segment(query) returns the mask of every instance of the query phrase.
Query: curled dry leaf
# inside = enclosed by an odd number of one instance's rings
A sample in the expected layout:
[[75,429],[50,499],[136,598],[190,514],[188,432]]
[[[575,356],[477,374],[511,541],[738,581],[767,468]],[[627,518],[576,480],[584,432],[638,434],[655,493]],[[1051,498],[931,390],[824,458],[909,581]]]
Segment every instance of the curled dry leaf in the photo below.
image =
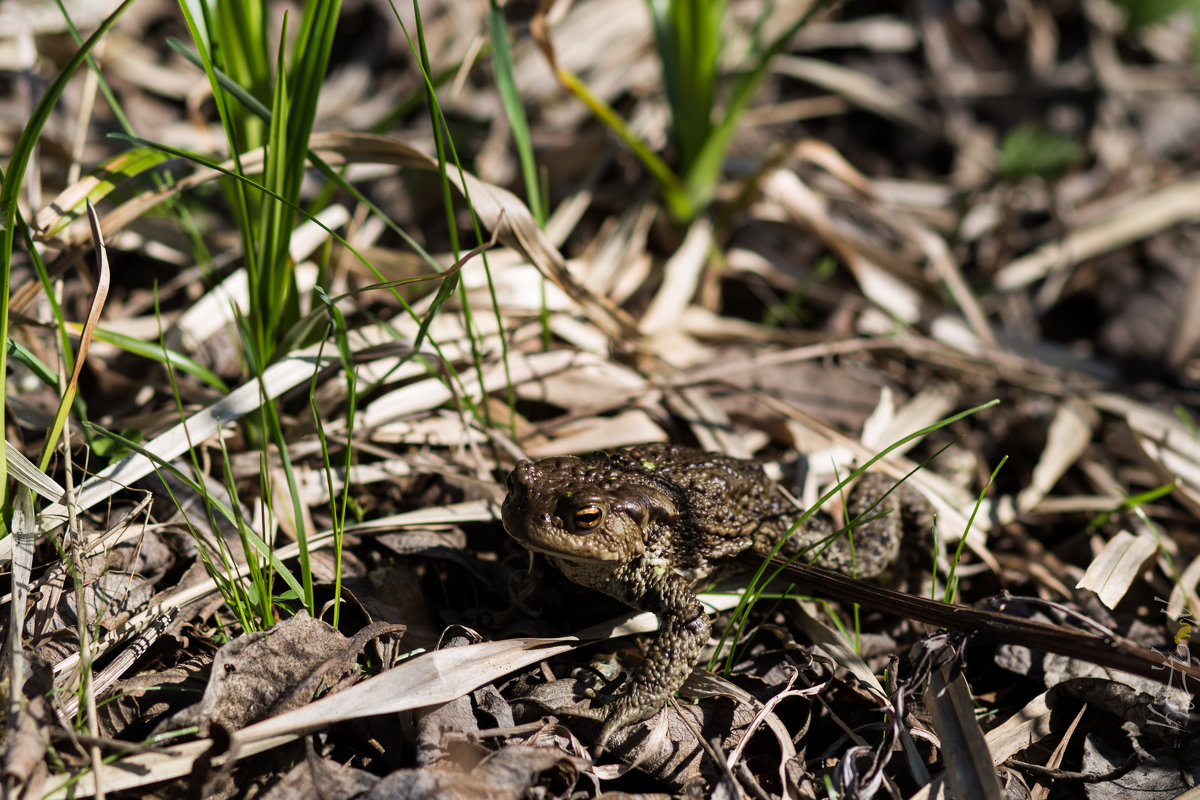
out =
[[1135,536],[1127,531],[1121,531],[1110,540],[1088,567],[1082,579],[1076,584],[1076,588],[1088,589],[1096,593],[1101,602],[1109,608],[1114,608],[1134,583],[1141,578],[1147,562],[1159,552],[1159,545],[1149,534]]

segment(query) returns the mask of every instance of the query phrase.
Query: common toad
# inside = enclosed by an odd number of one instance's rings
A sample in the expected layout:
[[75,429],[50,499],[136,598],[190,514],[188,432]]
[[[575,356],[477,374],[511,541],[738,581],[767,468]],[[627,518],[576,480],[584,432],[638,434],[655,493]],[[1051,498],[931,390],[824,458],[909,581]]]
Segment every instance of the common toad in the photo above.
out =
[[862,517],[867,521],[853,529],[853,545],[846,535],[831,538],[840,529],[827,514],[814,514],[800,531],[787,535],[799,512],[766,476],[760,463],[677,445],[651,444],[604,452],[518,462],[508,477],[502,517],[506,531],[528,549],[546,554],[568,578],[658,617],[661,629],[641,665],[628,680],[625,691],[604,705],[591,708],[565,707],[557,712],[603,722],[597,745],[601,749],[615,731],[654,715],[685,682],[710,635],[710,622],[692,587],[711,575],[728,559],[751,547],[765,554],[787,536],[782,551],[786,556],[827,545],[813,563],[849,575],[871,578],[887,570],[900,554],[904,516],[925,524],[926,502],[905,486],[895,487],[883,475],[865,475],[848,495],[848,519]]

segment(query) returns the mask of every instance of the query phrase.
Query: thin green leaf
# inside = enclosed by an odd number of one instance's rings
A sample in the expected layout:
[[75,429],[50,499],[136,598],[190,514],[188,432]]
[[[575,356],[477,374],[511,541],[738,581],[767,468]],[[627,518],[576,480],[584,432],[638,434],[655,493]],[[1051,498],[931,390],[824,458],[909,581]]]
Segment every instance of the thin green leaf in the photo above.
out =
[[44,385],[53,387],[57,385],[57,376],[55,372],[24,346],[9,338],[7,348],[10,356],[19,363],[31,370]]
[[281,575],[287,585],[302,596],[303,591],[299,583],[282,562],[277,557],[270,546],[241,520],[240,516],[217,498],[212,497],[201,484],[170,463],[164,460],[138,443],[119,434],[105,429],[93,423],[87,423],[94,433],[112,440],[150,460],[155,466],[156,472],[164,469],[200,496],[228,521],[238,528],[243,537],[250,543],[255,551],[269,560],[273,569]]
[[809,23],[814,16],[832,4],[833,0],[820,0],[814,4],[760,53],[749,71],[740,78],[734,88],[729,102],[720,116],[720,120],[712,129],[685,177],[686,185],[685,190],[692,208],[703,208],[710,202],[717,184],[728,148],[736,128],[775,56],[780,53],[795,34]]
[[[203,365],[188,356],[173,350],[164,351],[157,342],[150,342],[113,331],[97,328],[94,332],[95,339],[117,347],[131,354],[159,363],[168,364],[172,367],[197,378],[222,393],[229,393],[229,388],[220,377]],[[71,328],[78,329],[77,324]]]
[[[6,342],[8,338],[12,258],[18,210],[17,203],[24,175],[36,144],[54,106],[62,95],[70,79],[86,59],[89,52],[108,32],[134,0],[124,0],[101,24],[72,57],[51,83],[35,106],[28,122],[15,143],[6,173],[0,173],[0,271],[0,342]],[[7,463],[0,457],[0,505],[7,505]],[[0,347],[0,380],[7,380],[7,347]],[[4,408],[5,402],[4,393],[0,393],[0,418],[5,418]],[[7,525],[0,519],[0,535],[7,534]]]
[[527,119],[515,81],[514,70],[503,12],[497,0],[489,0],[490,10],[490,34],[492,46],[492,57],[495,80],[510,127],[521,166],[530,211],[540,227],[545,225],[546,210],[538,176]]

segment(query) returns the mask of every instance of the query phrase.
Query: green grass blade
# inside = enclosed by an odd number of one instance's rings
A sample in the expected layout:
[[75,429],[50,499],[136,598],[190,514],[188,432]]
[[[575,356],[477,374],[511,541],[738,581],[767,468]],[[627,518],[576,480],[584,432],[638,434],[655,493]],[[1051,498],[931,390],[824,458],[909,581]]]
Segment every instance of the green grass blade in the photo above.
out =
[[[324,177],[336,184],[339,189],[345,191],[385,223],[389,229],[402,239],[420,257],[434,269],[440,269],[441,265],[407,232],[401,228],[377,205],[357,188],[310,150],[308,154],[308,161],[321,172]],[[214,69],[214,75],[220,86],[264,121],[270,118],[270,110],[258,100],[218,69]],[[202,58],[176,39],[167,41],[182,56],[197,66],[203,68]],[[368,263],[363,262],[381,282],[386,279]],[[396,296],[397,301],[404,305],[403,298]]]
[[51,226],[44,231],[44,235],[53,236],[65,229],[74,219],[82,214],[86,201],[95,203],[112,193],[122,181],[127,181],[166,161],[168,156],[160,151],[145,147],[135,147],[106,160],[87,177],[71,187],[72,191],[61,194],[55,201],[61,215]]
[[727,6],[725,0],[646,0],[650,12],[669,106],[672,114],[674,139],[678,148],[679,172],[685,175],[689,173],[712,129],[718,62],[721,46],[721,26]]
[[295,213],[307,164],[308,142],[315,119],[318,99],[328,64],[341,0],[307,0],[289,74],[285,58],[286,42],[286,18],[281,32],[268,134],[268,148],[263,182],[275,195],[285,198],[289,203],[263,202],[259,225],[260,273],[251,294],[253,302],[250,317],[259,350],[259,364],[265,364],[273,357],[282,332],[292,327],[299,318],[299,298],[289,248]]
[[[134,355],[171,366],[200,380],[222,393],[229,393],[229,388],[214,372],[188,356],[172,350],[163,351],[159,344],[150,342],[113,331],[97,328],[94,332],[94,339],[117,347]],[[72,329],[77,329],[79,325],[71,325]]]
[[176,157],[186,159],[230,178],[262,193],[281,203],[290,205],[294,212],[300,213],[327,233],[369,268],[373,269],[372,265],[356,248],[314,216],[306,212],[295,203],[274,192],[262,183],[257,182],[243,174],[227,168],[197,154],[141,138],[125,136],[121,134],[113,134],[113,138],[119,138],[161,150]]
[[592,93],[578,77],[563,68],[556,68],[556,74],[561,84],[587,105],[593,114],[619,137],[659,182],[672,215],[679,219],[687,219],[695,214],[684,188],[686,184],[668,165],[631,131],[617,112]]
[[490,32],[492,47],[492,59],[496,85],[508,120],[521,166],[529,208],[539,226],[544,226],[547,213],[536,166],[528,123],[515,81],[514,70],[503,11],[496,0],[490,0]]
[[[197,56],[211,88],[214,102],[230,147],[230,155],[237,167],[236,172],[242,172],[240,159],[244,144],[243,127],[235,120],[235,110],[230,103],[217,78],[219,67],[214,61],[212,33],[216,28],[210,12],[210,5],[200,0],[180,0],[180,7],[197,52]],[[257,254],[250,220],[250,210],[253,206],[249,194],[240,183],[235,183],[227,193],[243,246],[242,257],[249,275],[257,274]]]
[[12,358],[29,369],[45,385],[51,387],[57,387],[58,379],[55,371],[25,347],[10,338],[7,343],[7,350]]
[[111,440],[148,459],[154,464],[156,472],[164,470],[186,485],[199,496],[205,499],[206,503],[211,503],[213,508],[232,525],[236,526],[255,551],[269,561],[273,569],[278,572],[287,584],[299,596],[303,596],[303,590],[300,584],[275,554],[272,548],[255,532],[247,526],[240,516],[218,499],[211,496],[200,483],[184,473],[178,468],[136,442],[115,432],[107,430],[92,423],[88,423],[93,432]]
[[701,208],[707,205],[711,200],[720,175],[725,156],[737,126],[759,85],[766,74],[774,57],[780,53],[795,34],[810,22],[814,16],[832,4],[833,0],[818,0],[790,26],[771,42],[769,46],[758,55],[750,70],[739,79],[733,90],[728,104],[707,137],[685,177],[687,195],[693,207]]
[[[290,191],[289,173],[291,169],[288,121],[290,106],[285,58],[287,34],[287,18],[285,14],[280,37],[278,56],[262,181],[270,199],[260,204],[260,218],[258,228],[258,270],[250,275],[250,306],[248,316],[252,333],[251,343],[259,369],[263,368],[273,356],[275,335],[289,294],[295,295],[294,278],[288,252],[291,222],[294,218],[291,205],[296,199]],[[278,202],[274,198],[285,198],[289,203]]]
[[[18,208],[17,203],[25,172],[36,144],[53,108],[65,90],[68,82],[78,68],[84,63],[89,52],[103,38],[134,0],[124,0],[101,24],[72,57],[51,83],[35,106],[28,122],[15,143],[7,171],[0,175],[0,294],[0,342],[7,342],[9,323],[9,301],[13,250]],[[5,458],[0,458],[0,505],[7,507],[7,464]],[[0,382],[7,379],[7,347],[0,347]],[[4,394],[0,392],[0,418],[6,418]],[[7,524],[0,519],[0,535],[7,535]]]

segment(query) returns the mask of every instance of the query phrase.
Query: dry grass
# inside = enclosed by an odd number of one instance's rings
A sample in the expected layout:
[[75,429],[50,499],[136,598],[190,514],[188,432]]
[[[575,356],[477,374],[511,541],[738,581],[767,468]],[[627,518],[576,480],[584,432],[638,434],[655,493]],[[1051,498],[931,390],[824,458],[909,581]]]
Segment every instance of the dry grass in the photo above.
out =
[[[508,8],[516,77],[552,202],[542,229],[519,198],[520,173],[486,56],[486,4],[430,1],[420,5],[440,102],[469,175],[452,177],[483,228],[477,243],[462,199],[453,218],[472,257],[456,260],[439,194],[428,116],[393,112],[425,89],[387,4],[346,1],[311,148],[462,284],[420,334],[443,277],[358,197],[332,190],[316,224],[301,222],[290,242],[306,307],[325,325],[314,282],[339,304],[344,330],[301,343],[252,379],[235,327],[247,291],[235,225],[211,170],[176,160],[169,185],[138,179],[96,201],[112,277],[99,328],[186,354],[204,371],[165,367],[98,334],[78,379],[90,428],[77,415],[39,487],[41,507],[20,505],[4,540],[8,695],[21,668],[23,693],[2,736],[9,795],[240,796],[385,792],[415,796],[565,797],[601,789],[799,797],[889,789],[893,796],[1067,794],[1088,774],[1090,796],[1126,796],[1136,787],[1175,797],[1200,780],[1190,686],[1166,666],[1163,687],[1065,658],[937,636],[888,615],[786,599],[742,633],[729,675],[697,675],[683,702],[622,762],[589,764],[586,727],[566,729],[517,696],[542,696],[588,657],[604,673],[635,663],[637,637],[655,624],[566,581],[507,538],[495,516],[513,460],[669,439],[763,460],[807,505],[858,464],[906,435],[996,397],[1001,403],[901,448],[876,467],[915,486],[938,507],[942,585],[953,564],[960,603],[1008,593],[1033,599],[1024,612],[1070,625],[1094,624],[1184,661],[1200,601],[1200,448],[1196,429],[1200,287],[1200,99],[1189,19],[1131,31],[1108,2],[847,4],[807,27],[775,63],[736,135],[714,206],[686,226],[670,219],[642,166],[554,79],[519,3]],[[92,235],[79,207],[101,162],[127,150],[94,83],[80,73],[42,135],[22,199],[63,318],[82,325],[97,294]],[[175,5],[140,0],[101,45],[99,66],[142,137],[227,159],[205,77],[165,44],[186,36]],[[670,136],[644,0],[581,0],[549,13],[557,58],[661,152]],[[0,153],[10,153],[38,92],[76,47],[44,3],[0,4]],[[265,638],[224,600],[232,576],[254,576],[239,543],[251,531],[291,573],[306,553],[323,624],[310,618],[275,578],[277,628]],[[62,394],[16,363],[7,377],[10,477],[36,484],[35,461]],[[22,248],[11,278],[12,339],[50,366],[65,370],[46,290]],[[732,2],[727,71],[736,69],[762,3]],[[279,413],[288,455],[260,441],[263,398]],[[804,4],[780,2],[760,35],[776,33]],[[138,448],[123,460],[96,428],[120,433]],[[205,493],[233,509],[234,523],[204,511]],[[363,263],[398,285],[411,314]],[[325,188],[313,172],[305,199]]]

